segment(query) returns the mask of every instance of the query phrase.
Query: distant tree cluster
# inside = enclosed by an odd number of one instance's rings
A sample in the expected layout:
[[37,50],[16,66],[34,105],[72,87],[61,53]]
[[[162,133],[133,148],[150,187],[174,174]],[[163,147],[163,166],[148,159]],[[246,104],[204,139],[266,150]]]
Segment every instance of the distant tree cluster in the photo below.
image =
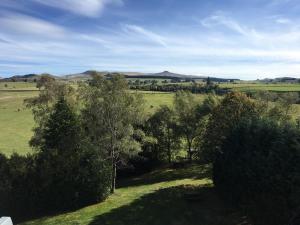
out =
[[213,93],[221,95],[225,94],[229,92],[229,90],[220,88],[218,85],[211,82],[204,84],[204,85],[199,83],[193,82],[188,85],[177,83],[179,82],[173,83],[172,82],[167,84],[166,83],[158,84],[144,85],[134,84],[130,85],[130,89],[136,90],[151,91],[169,92],[186,91],[193,93]]

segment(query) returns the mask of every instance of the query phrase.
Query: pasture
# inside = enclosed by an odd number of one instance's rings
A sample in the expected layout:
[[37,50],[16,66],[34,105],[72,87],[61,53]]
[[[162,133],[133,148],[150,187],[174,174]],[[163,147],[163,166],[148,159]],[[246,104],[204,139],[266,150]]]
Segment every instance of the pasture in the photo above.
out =
[[[30,110],[25,107],[24,103],[24,99],[38,95],[38,89],[35,88],[35,84],[23,82],[9,82],[11,83],[0,83],[0,152],[5,154],[10,155],[14,152],[25,154],[31,151],[28,142],[33,134],[32,129],[34,125],[33,117]],[[145,102],[145,107],[148,113],[152,113],[161,105],[166,105],[171,106],[174,98],[174,93],[156,92],[139,92],[143,94]],[[199,100],[203,99],[203,95],[196,95]],[[4,85],[7,84],[7,87]]]
[[[0,82],[0,152],[10,155],[14,152],[25,154],[31,151],[31,149],[28,144],[28,141],[32,135],[32,129],[34,125],[33,117],[30,110],[23,105],[24,99],[38,95],[38,90],[35,86],[35,83],[23,82]],[[266,84],[258,83],[242,82],[240,83],[226,83],[220,84],[220,87],[229,88],[239,91],[255,91],[259,90],[280,91],[300,91],[300,84]],[[139,93],[143,94],[145,102],[145,108],[149,114],[153,113],[160,105],[165,105],[172,106],[174,95],[174,93],[162,92],[139,91]],[[296,119],[300,113],[300,105],[294,105],[294,111],[293,115]],[[199,94],[195,96],[201,101],[205,95]]]
[[30,148],[28,144],[28,141],[32,135],[32,129],[34,125],[33,117],[31,111],[25,107],[23,103],[24,99],[37,95],[37,91],[11,91],[13,90],[5,91],[0,90],[0,152],[10,155],[14,152],[24,154],[30,151]]
[[238,91],[247,92],[265,91],[284,92],[293,92],[300,91],[300,84],[296,83],[282,83],[270,84],[266,83],[246,82],[241,82],[239,83],[221,83],[218,85],[222,88],[227,88]]

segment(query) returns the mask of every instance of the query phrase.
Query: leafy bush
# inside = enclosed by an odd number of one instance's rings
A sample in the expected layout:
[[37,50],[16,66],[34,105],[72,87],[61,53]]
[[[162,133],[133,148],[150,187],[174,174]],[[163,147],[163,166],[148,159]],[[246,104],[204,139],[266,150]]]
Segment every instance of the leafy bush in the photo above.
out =
[[244,120],[237,125],[230,133],[222,145],[216,156],[213,169],[213,179],[216,187],[223,197],[232,202],[244,207],[251,216],[256,220],[257,224],[272,225],[286,224],[300,205],[300,131],[291,125],[280,125],[276,122],[265,119],[258,119],[256,120]]
[[253,118],[257,117],[260,113],[260,109],[257,103],[242,93],[238,93],[233,92],[226,95],[218,105],[214,107],[210,116],[201,140],[200,144],[200,151],[199,155],[205,160],[209,162],[214,162],[215,154],[219,152],[222,144],[226,139],[228,134],[233,128],[237,124],[242,120],[246,118]]

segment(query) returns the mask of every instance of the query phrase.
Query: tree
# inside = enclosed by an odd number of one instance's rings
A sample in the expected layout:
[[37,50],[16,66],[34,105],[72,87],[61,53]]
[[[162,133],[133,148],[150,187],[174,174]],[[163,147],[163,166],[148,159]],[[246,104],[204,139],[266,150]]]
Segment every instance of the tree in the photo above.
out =
[[60,82],[56,81],[51,77],[46,76],[42,76],[39,82],[38,86],[40,90],[38,96],[26,99],[25,100],[26,107],[30,108],[32,111],[36,125],[34,129],[34,134],[30,141],[31,146],[38,149],[42,145],[41,141],[43,140],[42,136],[45,129],[46,123],[48,120],[54,106],[58,99],[63,96],[70,106],[75,107],[76,97],[75,93],[75,89],[70,86]]
[[60,96],[50,112],[50,115],[43,128],[41,145],[40,145],[36,160],[38,177],[41,183],[43,193],[40,197],[40,202],[51,210],[57,208],[68,209],[104,199],[107,195],[110,184],[108,175],[111,172],[107,170],[106,162],[104,160],[104,156],[96,152],[92,146],[90,146],[83,134],[80,119],[72,106],[70,106],[64,96]]
[[247,213],[251,214],[252,219],[256,219],[255,224],[294,224],[288,222],[292,217],[294,213],[299,215],[300,199],[300,134],[299,129],[288,123],[282,124],[269,118],[257,118],[241,120],[230,131],[227,138],[223,143],[220,150],[217,154],[216,159],[213,164],[213,180],[217,191],[225,198],[235,204],[245,207]]
[[283,115],[287,118],[288,118],[290,113],[294,110],[293,104],[297,104],[299,100],[299,96],[298,93],[294,93],[290,92],[288,93],[283,93],[279,98],[279,104],[280,106],[283,110]]
[[43,134],[44,141],[43,142],[42,150],[49,150],[53,149],[58,150],[62,154],[67,151],[77,151],[80,147],[80,141],[82,137],[81,134],[81,128],[80,123],[78,117],[66,101],[62,95],[58,100],[54,106],[49,118],[45,126],[45,130]]
[[40,79],[37,80],[36,87],[40,89],[46,86],[48,86],[54,83],[55,83],[55,78],[54,78],[48,74],[42,74],[40,78]]
[[111,191],[113,193],[115,189],[116,181],[116,170],[117,166],[120,161],[126,161],[131,156],[136,154],[140,149],[140,143],[136,141],[137,130],[137,124],[140,124],[143,120],[143,107],[141,95],[130,93],[129,94],[126,80],[121,76],[116,75],[108,79],[95,74],[89,86],[83,89],[84,96],[83,98],[84,108],[82,113],[85,129],[88,136],[93,145],[98,147],[99,151],[104,151],[107,158],[111,163],[112,176]]
[[220,147],[230,131],[241,119],[245,118],[249,118],[257,116],[261,113],[261,108],[256,102],[252,100],[244,94],[233,92],[226,95],[222,100],[219,105],[214,108],[206,126],[203,136],[203,140],[200,147],[203,155],[208,160],[213,162],[216,152],[220,151]]
[[167,106],[162,106],[148,119],[146,126],[146,130],[148,131],[148,135],[152,136],[156,141],[154,145],[156,146],[158,153],[158,160],[162,160],[166,156],[169,163],[171,163],[173,154],[179,149],[180,145],[180,136],[176,122],[176,119],[173,110]]
[[206,86],[211,86],[212,84],[210,77],[207,77],[206,82]]
[[188,157],[191,162],[192,158],[192,150],[195,139],[200,136],[200,135],[203,130],[206,118],[206,117],[214,106],[213,106],[215,99],[210,95],[209,99],[205,99],[207,100],[202,104],[196,101],[195,96],[188,92],[180,91],[176,93],[174,100],[174,107],[175,113],[177,120],[179,129],[182,135],[185,139],[187,144],[187,149]]

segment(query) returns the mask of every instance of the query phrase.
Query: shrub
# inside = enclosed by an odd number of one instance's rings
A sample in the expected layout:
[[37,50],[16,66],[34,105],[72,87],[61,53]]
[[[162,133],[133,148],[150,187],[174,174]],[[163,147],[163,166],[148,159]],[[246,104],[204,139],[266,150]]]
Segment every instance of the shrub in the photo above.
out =
[[111,176],[110,172],[111,168],[107,164],[99,153],[91,148],[88,148],[68,156],[64,155],[39,153],[34,155],[22,156],[15,154],[8,158],[0,154],[0,210],[2,214],[9,215],[19,220],[26,218],[60,210],[67,210],[77,208],[84,205],[101,201],[108,196]]
[[238,93],[233,92],[226,95],[222,100],[219,105],[213,108],[212,114],[209,119],[202,137],[202,142],[200,142],[200,157],[203,157],[206,161],[213,162],[215,157],[215,154],[219,152],[222,144],[226,139],[228,134],[236,124],[240,121],[246,118],[254,118],[258,116],[260,112],[257,103],[252,100],[243,93]]
[[280,125],[276,122],[264,119],[241,121],[230,133],[222,145],[216,156],[213,168],[213,178],[215,186],[221,195],[225,198],[244,207],[251,216],[256,220],[257,224],[272,225],[286,224],[289,219],[300,205],[300,131],[291,125]]

